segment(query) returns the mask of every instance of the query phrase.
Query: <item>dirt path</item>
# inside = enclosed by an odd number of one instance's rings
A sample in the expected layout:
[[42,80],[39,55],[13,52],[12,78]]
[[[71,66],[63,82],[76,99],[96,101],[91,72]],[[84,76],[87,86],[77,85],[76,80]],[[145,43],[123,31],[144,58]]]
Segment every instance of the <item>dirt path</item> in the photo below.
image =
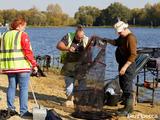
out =
[[[71,113],[75,112],[73,108],[67,108],[61,105],[66,99],[64,88],[64,84],[63,77],[57,74],[53,73],[48,73],[47,77],[42,77],[36,78],[38,77],[32,77],[31,79],[32,85],[34,89],[35,93],[39,103],[43,106],[49,108],[54,108],[56,112],[60,114],[61,117],[65,120],[76,120],[78,119],[73,117],[72,118]],[[126,120],[129,118],[132,118],[136,120],[137,118],[139,119],[143,117],[144,118],[149,118],[149,120],[151,120],[155,118],[160,119],[160,105],[155,105],[155,107],[153,109],[149,103],[138,103],[135,107],[135,109],[132,115],[128,116],[128,118],[124,117],[119,117],[114,115],[115,111],[122,106],[118,105],[120,106],[114,107],[104,106],[104,110],[106,114],[107,114],[112,117],[109,119]],[[8,81],[6,76],[4,75],[0,75],[0,96],[2,99],[0,102],[0,109],[6,109],[6,92]],[[32,111],[32,109],[35,105],[34,101],[32,96],[31,89],[29,89],[29,101],[28,106],[30,111]],[[19,102],[18,91],[20,90],[17,90],[17,93],[15,101],[16,110],[19,112]],[[8,120],[21,120],[21,118],[17,116],[13,116],[15,117],[12,117]]]

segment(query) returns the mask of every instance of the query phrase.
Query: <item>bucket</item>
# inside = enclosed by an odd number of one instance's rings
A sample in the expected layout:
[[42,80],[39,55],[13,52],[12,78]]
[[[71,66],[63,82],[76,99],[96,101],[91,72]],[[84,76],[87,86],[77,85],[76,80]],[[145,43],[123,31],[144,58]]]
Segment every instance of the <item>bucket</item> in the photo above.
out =
[[36,104],[36,107],[33,107],[32,111],[33,115],[33,120],[45,120],[45,119],[47,115],[47,109],[43,107],[41,107],[38,103],[34,92],[33,89],[31,82],[30,80],[29,84],[30,82],[30,85],[32,92],[33,97]]
[[33,115],[33,120],[45,120],[45,119],[47,115],[47,109],[42,107],[35,107],[32,109]]

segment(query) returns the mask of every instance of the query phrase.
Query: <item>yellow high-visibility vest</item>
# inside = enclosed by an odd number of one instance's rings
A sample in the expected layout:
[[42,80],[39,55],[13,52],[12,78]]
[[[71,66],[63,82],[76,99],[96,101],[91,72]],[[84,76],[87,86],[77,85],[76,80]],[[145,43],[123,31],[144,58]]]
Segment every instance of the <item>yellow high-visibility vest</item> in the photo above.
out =
[[0,44],[0,69],[3,70],[8,70],[25,69],[30,69],[31,67],[30,63],[27,60],[24,55],[22,50],[21,43],[21,36],[22,32],[16,30],[13,30],[9,31],[3,34]]

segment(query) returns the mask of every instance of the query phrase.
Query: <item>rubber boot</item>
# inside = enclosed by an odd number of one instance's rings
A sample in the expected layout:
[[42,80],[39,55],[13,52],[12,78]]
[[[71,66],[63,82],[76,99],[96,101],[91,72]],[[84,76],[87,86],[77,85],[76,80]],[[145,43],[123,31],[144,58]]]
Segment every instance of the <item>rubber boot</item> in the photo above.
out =
[[127,116],[128,114],[133,112],[133,99],[126,99],[126,102],[124,108],[123,108],[119,110],[118,110],[117,114],[120,116]]

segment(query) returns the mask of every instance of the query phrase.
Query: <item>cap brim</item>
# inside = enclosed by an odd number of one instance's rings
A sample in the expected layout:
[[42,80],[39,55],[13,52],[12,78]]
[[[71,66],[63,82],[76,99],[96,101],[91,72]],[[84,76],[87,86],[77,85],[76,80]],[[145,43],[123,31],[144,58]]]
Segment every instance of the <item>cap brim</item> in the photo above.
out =
[[122,29],[116,29],[117,33],[122,32],[124,30]]

